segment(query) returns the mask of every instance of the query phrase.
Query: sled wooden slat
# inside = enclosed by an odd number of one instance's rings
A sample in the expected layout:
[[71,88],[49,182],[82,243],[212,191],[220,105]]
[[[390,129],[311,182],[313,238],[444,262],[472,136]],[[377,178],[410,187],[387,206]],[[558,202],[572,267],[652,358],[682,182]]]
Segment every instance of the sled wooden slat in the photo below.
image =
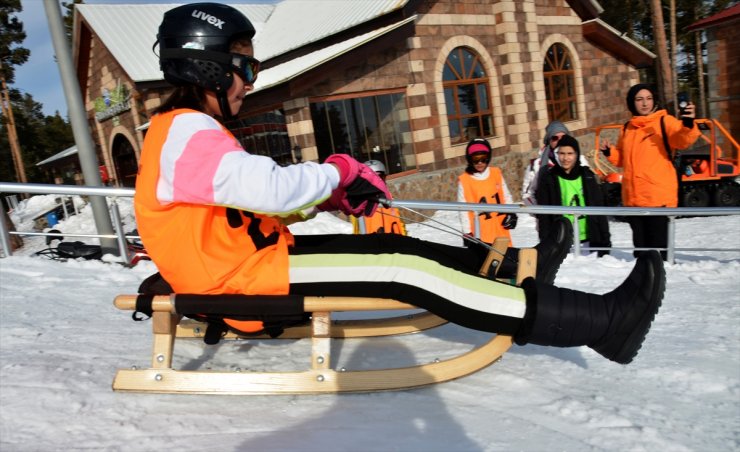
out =
[[[431,313],[424,311],[391,317],[362,319],[336,319],[332,321],[331,338],[350,338],[373,337],[407,334],[419,332],[445,324],[447,321]],[[205,327],[204,323],[184,318],[177,327],[177,338],[203,338],[205,334]],[[311,328],[309,324],[287,327],[278,339],[296,339],[311,337]],[[237,339],[245,337],[228,331],[222,338],[227,339]],[[249,336],[253,339],[267,339],[271,337],[264,335]]]
[[[418,309],[411,305],[394,300],[359,297],[304,297],[304,311],[312,314],[311,325],[286,329],[296,337],[311,337],[311,357],[305,370],[274,372],[246,371],[185,371],[172,368],[174,345],[176,338],[201,337],[206,329],[190,321],[181,322],[181,317],[175,308],[176,295],[154,296],[152,301],[154,337],[151,369],[122,369],[117,372],[112,385],[116,391],[215,394],[304,394],[377,391],[407,389],[439,383],[469,375],[494,363],[512,346],[512,336],[495,335],[487,342],[459,356],[410,367],[344,371],[333,369],[330,356],[332,339],[400,334],[417,331],[446,323],[443,319],[426,312],[380,319],[331,321],[332,312],[345,311],[385,311]],[[535,274],[537,256],[535,249],[520,250],[517,284],[525,277]],[[136,310],[136,295],[120,295],[113,302],[118,309]]]
[[[380,298],[356,297],[326,297],[308,296],[304,298],[304,308],[306,312],[318,312],[359,311],[400,310],[417,309],[415,306],[390,299]],[[152,307],[153,311],[158,311],[176,313],[173,295],[159,295],[153,297]],[[115,298],[114,303],[115,307],[122,310],[135,310],[137,295],[120,295]]]

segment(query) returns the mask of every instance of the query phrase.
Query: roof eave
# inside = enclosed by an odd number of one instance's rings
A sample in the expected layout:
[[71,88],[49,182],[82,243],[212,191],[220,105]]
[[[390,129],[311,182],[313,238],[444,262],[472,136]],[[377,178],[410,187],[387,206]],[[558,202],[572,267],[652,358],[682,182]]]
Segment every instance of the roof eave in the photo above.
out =
[[[740,14],[735,14],[723,15],[724,11],[700,20],[686,27],[686,31],[699,31],[718,26],[725,26],[740,21]],[[738,6],[729,8],[727,9],[736,8],[740,9],[740,4]]]
[[583,36],[590,42],[621,61],[639,69],[650,67],[654,64],[656,55],[643,47],[636,42],[623,35],[600,19],[596,18],[582,23],[582,28]]
[[596,0],[566,0],[568,4],[579,17],[582,21],[586,21],[597,18],[604,10]]
[[389,27],[383,32],[370,38],[361,41],[348,48],[334,54],[309,66],[293,72],[286,77],[269,84],[261,86],[248,94],[248,96],[255,95],[259,93],[293,81],[300,76],[313,72],[318,68],[330,61],[334,61],[339,58],[353,52],[371,42],[377,42],[378,39],[385,37],[403,29],[407,26],[413,26],[417,16],[412,16]]

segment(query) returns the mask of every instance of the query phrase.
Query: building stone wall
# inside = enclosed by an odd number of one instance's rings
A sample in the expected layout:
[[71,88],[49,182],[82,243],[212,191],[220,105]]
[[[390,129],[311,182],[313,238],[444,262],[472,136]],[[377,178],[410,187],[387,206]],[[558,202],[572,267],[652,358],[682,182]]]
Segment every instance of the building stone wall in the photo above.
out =
[[709,117],[716,119],[723,125],[736,140],[740,138],[740,51],[737,44],[740,40],[740,21],[735,21],[707,29],[707,45],[708,63],[707,61]]
[[[142,103],[138,102],[134,84],[123,70],[118,62],[94,33],[91,42],[89,64],[87,76],[87,84],[84,90],[85,106],[93,132],[93,137],[98,149],[99,164],[106,166],[108,173],[115,183],[122,176],[117,173],[112,157],[112,146],[115,136],[123,131],[129,132],[123,134],[131,144],[138,159],[144,135],[135,129],[143,123],[139,118],[140,114],[146,115],[146,109]],[[95,100],[103,96],[104,88],[111,92],[120,84],[125,86],[131,96],[130,103],[131,108],[118,115],[100,122],[95,117]]]

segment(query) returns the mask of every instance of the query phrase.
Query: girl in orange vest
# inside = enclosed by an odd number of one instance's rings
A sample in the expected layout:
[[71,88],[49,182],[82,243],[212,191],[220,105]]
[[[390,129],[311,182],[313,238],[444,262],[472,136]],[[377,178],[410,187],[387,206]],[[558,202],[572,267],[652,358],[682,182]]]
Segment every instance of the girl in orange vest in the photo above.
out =
[[[459,202],[493,204],[513,204],[511,196],[500,169],[494,166],[489,166],[492,150],[487,140],[483,138],[475,138],[469,142],[466,148],[466,156],[467,166],[464,172],[458,177],[458,191],[457,198]],[[475,218],[472,211],[462,216],[463,230],[479,238],[485,243],[492,244],[497,237],[505,237],[511,240],[510,229],[515,229],[517,222],[517,214],[499,214],[488,212],[478,214],[479,230],[475,228]]]
[[210,294],[294,294],[298,295],[390,297],[423,308],[465,327],[512,335],[519,345],[529,343],[563,347],[586,345],[612,361],[624,364],[632,362],[662,301],[665,278],[661,260],[653,255],[639,259],[627,281],[608,294],[598,295],[562,289],[528,277],[519,288],[476,275],[483,261],[465,248],[438,244],[396,234],[292,236],[286,225],[290,219],[305,217],[310,209],[338,210],[353,216],[373,215],[379,199],[390,197],[384,183],[367,167],[346,154],[334,154],[321,164],[310,162],[282,167],[268,157],[248,153],[219,122],[239,113],[246,94],[254,88],[259,69],[251,40],[256,31],[249,20],[237,10],[221,3],[184,4],[165,13],[158,35],[160,64],[166,80],[177,87],[154,115],[144,143],[134,199],[139,232],[152,259],[175,292]]

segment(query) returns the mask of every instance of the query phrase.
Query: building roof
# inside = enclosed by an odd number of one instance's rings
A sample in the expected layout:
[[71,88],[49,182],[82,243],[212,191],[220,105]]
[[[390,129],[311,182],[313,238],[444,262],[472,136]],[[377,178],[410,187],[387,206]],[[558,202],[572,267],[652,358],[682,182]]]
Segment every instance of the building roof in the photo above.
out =
[[357,0],[347,1],[325,0],[283,0],[278,3],[261,30],[254,37],[257,59],[266,60],[346,30],[375,18],[404,7],[409,0]]
[[[409,0],[357,0],[349,1],[323,0],[284,0],[276,4],[230,4],[247,16],[255,27],[255,57],[263,61],[328,37],[403,7]],[[80,18],[85,21],[116,59],[126,73],[135,83],[162,80],[163,76],[153,46],[159,25],[165,12],[181,4],[78,4],[75,29]],[[267,76],[265,69],[260,78]]]
[[736,4],[736,5],[729,7],[722,11],[716,14],[698,21],[690,25],[686,30],[693,31],[709,28],[732,21],[740,19],[740,3]]
[[415,20],[416,15],[402,21],[383,27],[374,30],[313,52],[297,57],[268,69],[261,71],[253,90],[250,94],[279,84],[293,79],[306,72],[346,53]]

